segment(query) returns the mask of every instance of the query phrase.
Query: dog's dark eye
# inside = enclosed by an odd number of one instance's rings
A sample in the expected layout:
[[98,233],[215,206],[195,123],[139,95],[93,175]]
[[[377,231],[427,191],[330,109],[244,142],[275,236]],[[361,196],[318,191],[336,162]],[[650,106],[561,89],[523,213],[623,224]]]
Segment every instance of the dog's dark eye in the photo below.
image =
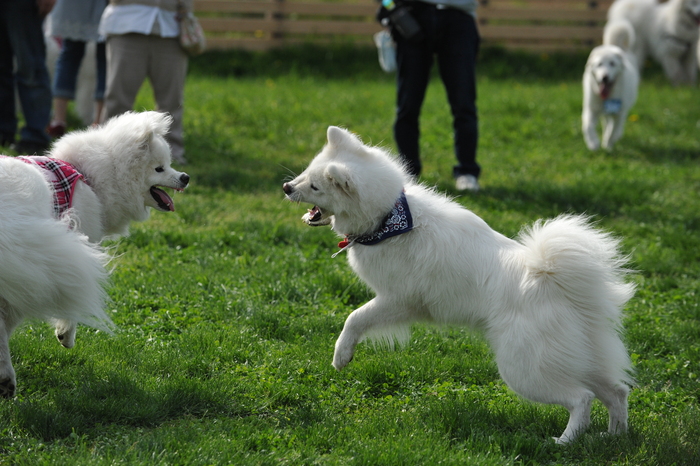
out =
[[315,191],[318,191],[318,188],[313,184],[311,184],[311,189]]
[[160,173],[165,171],[163,166],[160,166],[155,168],[155,171]]

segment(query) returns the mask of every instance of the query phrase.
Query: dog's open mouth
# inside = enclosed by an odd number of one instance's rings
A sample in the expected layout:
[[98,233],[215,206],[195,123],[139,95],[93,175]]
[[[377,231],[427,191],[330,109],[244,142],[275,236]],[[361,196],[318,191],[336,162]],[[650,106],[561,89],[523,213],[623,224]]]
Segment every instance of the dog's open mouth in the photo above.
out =
[[326,225],[330,224],[330,217],[324,217],[324,213],[318,206],[314,206],[313,208],[308,210],[308,212],[301,218],[304,222],[311,226],[319,226]]
[[607,99],[609,96],[612,90],[614,83],[614,81],[606,81],[604,82],[600,82],[599,85],[599,89],[600,97],[603,99]]
[[[162,211],[175,211],[174,203],[172,198],[162,189],[156,186],[152,186],[150,189],[150,193],[153,198],[157,204],[157,208]],[[182,189],[176,188],[172,188],[178,191],[182,191]]]

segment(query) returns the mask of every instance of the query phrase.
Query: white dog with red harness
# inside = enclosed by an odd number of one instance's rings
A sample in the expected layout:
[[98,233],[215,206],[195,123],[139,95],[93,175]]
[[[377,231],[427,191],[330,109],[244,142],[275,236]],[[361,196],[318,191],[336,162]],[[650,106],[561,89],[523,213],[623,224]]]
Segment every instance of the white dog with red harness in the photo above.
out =
[[74,345],[77,322],[108,331],[112,323],[103,310],[104,297],[103,284],[107,277],[105,266],[109,258],[97,245],[105,238],[128,234],[129,222],[147,220],[152,208],[163,211],[174,211],[174,201],[162,188],[182,190],[189,185],[189,175],[172,169],[170,149],[164,137],[173,121],[169,115],[157,112],[128,113],[109,120],[101,126],[67,134],[55,143],[47,157],[0,157],[0,396],[11,397],[15,392],[16,376],[10,360],[9,339],[14,328],[26,318],[38,318],[53,322],[58,340],[68,349]]

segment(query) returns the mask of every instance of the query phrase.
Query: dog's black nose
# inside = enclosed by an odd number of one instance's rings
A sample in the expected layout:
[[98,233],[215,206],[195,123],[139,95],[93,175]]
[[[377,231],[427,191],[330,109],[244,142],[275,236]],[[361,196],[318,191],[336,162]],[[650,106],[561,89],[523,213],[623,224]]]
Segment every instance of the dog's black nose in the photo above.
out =
[[283,191],[288,195],[292,193],[294,191],[293,186],[289,183],[284,183],[282,187]]
[[190,176],[188,174],[184,173],[180,176],[180,182],[184,184],[184,185],[188,185],[190,180]]
[[602,83],[607,84],[609,82],[609,78],[606,74],[602,79]]

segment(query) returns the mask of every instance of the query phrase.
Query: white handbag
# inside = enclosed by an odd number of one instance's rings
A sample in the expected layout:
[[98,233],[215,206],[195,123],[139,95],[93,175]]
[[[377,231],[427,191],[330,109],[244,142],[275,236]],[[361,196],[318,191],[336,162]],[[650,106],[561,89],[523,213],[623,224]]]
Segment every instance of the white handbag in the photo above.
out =
[[390,73],[395,71],[397,67],[396,58],[396,47],[390,33],[385,29],[374,34],[373,38],[378,50],[379,63],[381,67],[385,72]]
[[190,56],[195,56],[203,53],[206,47],[206,39],[203,30],[196,17],[192,12],[187,10],[183,2],[178,2],[177,18],[180,26],[180,33],[179,37],[181,48]]

